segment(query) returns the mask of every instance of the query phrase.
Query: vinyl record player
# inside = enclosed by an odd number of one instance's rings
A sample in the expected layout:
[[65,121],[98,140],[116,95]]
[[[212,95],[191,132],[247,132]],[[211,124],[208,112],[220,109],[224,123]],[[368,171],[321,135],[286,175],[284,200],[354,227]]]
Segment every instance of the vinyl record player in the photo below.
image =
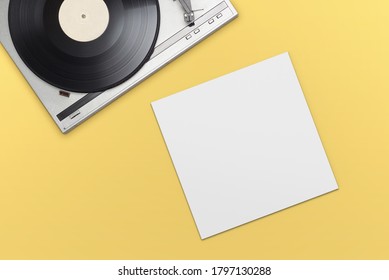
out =
[[235,18],[238,14],[229,0],[81,0],[0,0],[0,41],[63,133],[68,132],[167,64]]

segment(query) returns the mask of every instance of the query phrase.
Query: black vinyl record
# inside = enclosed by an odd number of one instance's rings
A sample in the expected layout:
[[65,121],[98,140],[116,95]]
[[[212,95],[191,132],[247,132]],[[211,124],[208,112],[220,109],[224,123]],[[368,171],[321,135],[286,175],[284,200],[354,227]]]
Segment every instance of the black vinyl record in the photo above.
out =
[[116,86],[133,76],[150,58],[153,52],[159,31],[160,15],[158,0],[104,0],[109,13],[109,22],[103,34],[95,40],[84,42],[74,40],[67,36],[61,27],[59,19],[59,12],[64,0],[11,0],[9,8],[9,24],[11,36],[16,50],[24,62],[38,77],[58,88],[70,91],[87,93],[103,91]]

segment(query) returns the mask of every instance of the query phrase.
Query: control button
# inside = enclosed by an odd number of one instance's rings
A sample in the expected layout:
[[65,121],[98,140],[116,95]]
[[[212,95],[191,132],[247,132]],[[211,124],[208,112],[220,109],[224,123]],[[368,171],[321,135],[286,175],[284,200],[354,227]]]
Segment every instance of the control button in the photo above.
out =
[[192,38],[192,34],[191,36],[190,34],[186,36],[187,41],[188,40]]
[[214,19],[211,19],[207,22],[210,24],[214,23]]
[[219,19],[224,15],[220,13],[216,16],[218,19]]
[[198,34],[200,31],[200,29],[196,29],[195,31],[194,29],[194,34]]

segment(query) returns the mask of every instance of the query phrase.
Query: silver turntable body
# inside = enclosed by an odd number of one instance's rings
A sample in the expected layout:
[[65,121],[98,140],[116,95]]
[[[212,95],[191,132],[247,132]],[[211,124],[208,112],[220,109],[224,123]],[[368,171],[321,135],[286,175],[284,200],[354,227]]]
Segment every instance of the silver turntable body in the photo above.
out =
[[[156,46],[150,60],[132,77],[120,85],[103,92],[93,93],[80,93],[64,91],[49,84],[39,78],[27,67],[19,56],[14,46],[10,33],[8,19],[8,9],[10,0],[0,0],[0,41],[7,51],[60,129],[65,134],[147,78],[155,72],[176,58],[226,24],[237,17],[238,13],[229,0],[194,0],[190,1],[178,0],[159,0],[161,17],[160,28]],[[188,1],[192,5],[187,5]]]

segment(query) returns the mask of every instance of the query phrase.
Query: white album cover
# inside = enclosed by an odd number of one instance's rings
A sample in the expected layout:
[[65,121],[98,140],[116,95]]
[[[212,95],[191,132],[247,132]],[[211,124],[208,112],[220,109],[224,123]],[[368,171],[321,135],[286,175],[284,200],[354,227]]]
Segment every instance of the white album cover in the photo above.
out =
[[289,56],[285,53],[241,70],[152,103],[155,114],[201,237],[206,238],[305,201],[337,189],[338,187]]

